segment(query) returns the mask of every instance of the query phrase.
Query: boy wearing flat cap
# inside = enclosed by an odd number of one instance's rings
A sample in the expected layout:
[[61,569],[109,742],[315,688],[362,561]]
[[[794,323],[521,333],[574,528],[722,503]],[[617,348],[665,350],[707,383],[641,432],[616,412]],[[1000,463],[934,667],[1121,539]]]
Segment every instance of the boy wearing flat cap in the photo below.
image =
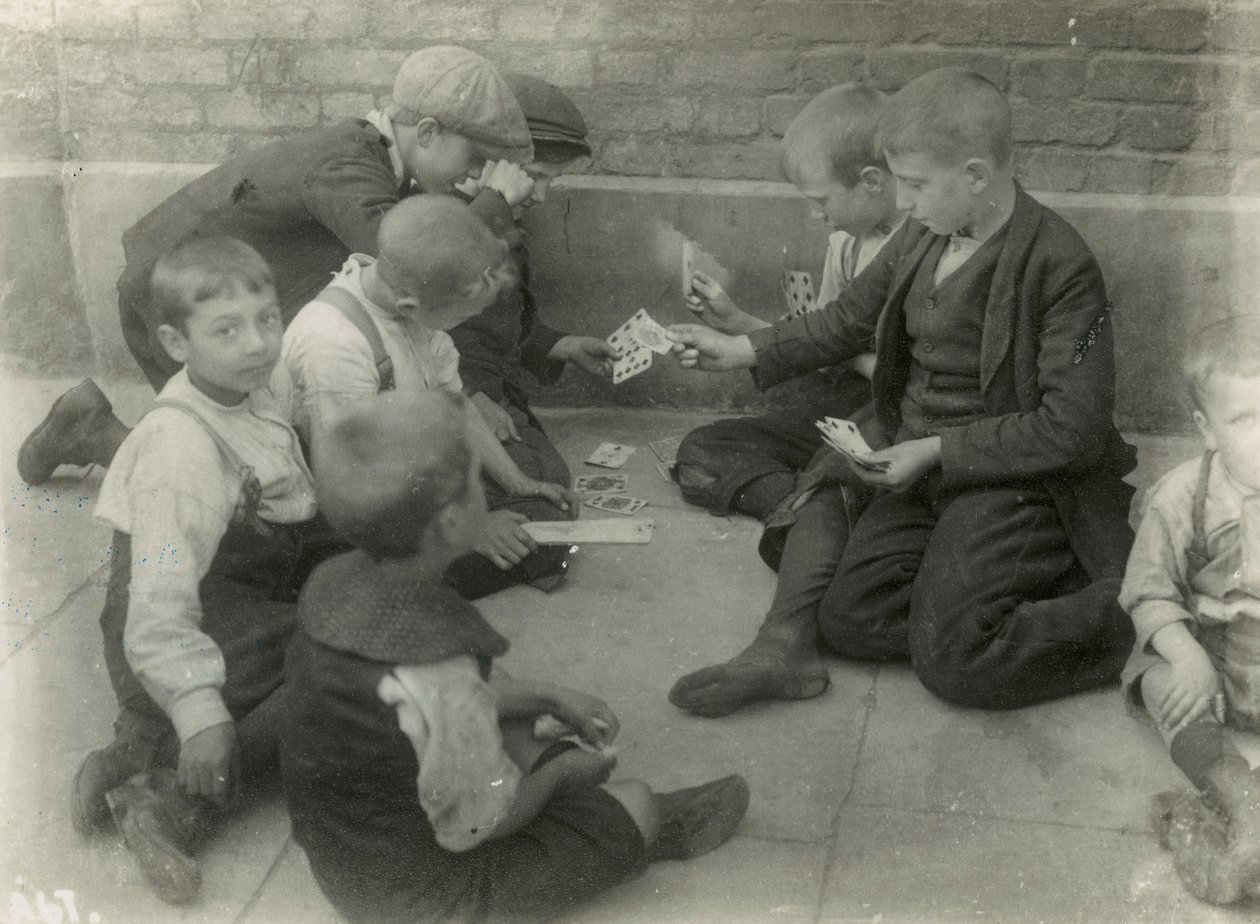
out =
[[[120,319],[126,343],[156,391],[180,368],[157,341],[148,282],[155,261],[176,242],[194,236],[227,235],[251,245],[274,271],[277,299],[285,321],[318,292],[352,252],[375,254],[378,224],[388,209],[418,186],[421,192],[452,192],[456,183],[480,175],[487,160],[524,164],[534,159],[529,130],[511,91],[487,60],[463,48],[436,45],[413,53],[399,68],[390,102],[381,110],[289,136],[258,149],[242,153],[177,191],[123,234],[126,265],[118,282]],[[59,398],[48,416],[21,446],[18,463],[22,478],[33,485],[47,481],[59,464],[108,464],[127,431],[98,387],[88,379]],[[505,196],[502,172],[486,178],[486,186]]]

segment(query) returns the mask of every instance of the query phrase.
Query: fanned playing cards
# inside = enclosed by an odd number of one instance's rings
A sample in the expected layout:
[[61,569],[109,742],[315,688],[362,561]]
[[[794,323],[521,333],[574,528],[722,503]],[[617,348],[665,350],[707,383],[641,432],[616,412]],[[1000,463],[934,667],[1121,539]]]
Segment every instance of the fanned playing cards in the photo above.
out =
[[782,278],[781,284],[787,308],[786,312],[781,316],[780,320],[791,320],[815,309],[816,305],[816,298],[811,276],[808,272],[792,271],[785,271]]
[[644,371],[652,365],[652,353],[667,355],[672,348],[673,343],[669,338],[664,327],[657,323],[644,309],[640,309],[607,338],[607,342],[619,351],[620,357],[613,363],[613,383],[617,384]]
[[887,461],[874,462],[869,458],[873,451],[862,436],[857,426],[851,421],[829,417],[815,423],[822,433],[824,441],[835,450],[868,471],[885,472],[891,466]]

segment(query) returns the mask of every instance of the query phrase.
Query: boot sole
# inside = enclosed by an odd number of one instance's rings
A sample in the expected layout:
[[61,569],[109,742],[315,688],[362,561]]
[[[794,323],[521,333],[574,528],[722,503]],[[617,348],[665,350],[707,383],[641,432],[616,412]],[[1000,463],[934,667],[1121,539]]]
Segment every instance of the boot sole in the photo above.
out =
[[[32,446],[40,440],[51,426],[62,403],[72,394],[85,386],[89,386],[103,400],[106,413],[112,413],[112,405],[91,379],[86,379],[57,398],[43,420],[24,440],[20,446],[17,458],[17,466],[20,477],[28,484],[35,486],[47,482],[52,476],[61,463],[54,464],[50,469],[35,466]],[[70,461],[63,464],[81,464]]]

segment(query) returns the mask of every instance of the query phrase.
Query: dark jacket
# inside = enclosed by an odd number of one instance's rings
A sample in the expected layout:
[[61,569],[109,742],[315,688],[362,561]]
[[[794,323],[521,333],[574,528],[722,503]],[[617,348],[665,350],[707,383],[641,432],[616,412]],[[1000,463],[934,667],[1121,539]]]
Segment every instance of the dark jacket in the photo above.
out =
[[[1042,480],[1053,497],[1078,559],[1093,579],[1120,578],[1133,539],[1127,516],[1133,491],[1121,478],[1134,467],[1135,451],[1122,440],[1112,421],[1115,390],[1112,329],[1101,271],[1084,241],[1066,221],[1019,190],[988,298],[981,351],[981,389],[988,417],[941,434],[943,487],[962,489],[1032,478]],[[835,301],[823,310],[752,334],[758,385],[764,389],[798,373],[834,363],[873,347],[878,357],[872,388],[876,417],[889,441],[900,427],[900,404],[911,362],[903,305],[917,270],[937,237],[917,222],[908,222],[877,258]]]
[[528,413],[528,395],[521,375],[522,369],[547,384],[557,381],[566,363],[547,359],[547,354],[564,334],[538,320],[536,305],[529,285],[528,245],[525,236],[512,220],[509,208],[504,216],[505,201],[497,194],[483,191],[472,202],[471,207],[510,247],[521,278],[519,289],[504,292],[490,307],[451,330],[450,334],[460,355],[459,372],[467,393],[483,392],[498,404],[507,398],[510,403]]

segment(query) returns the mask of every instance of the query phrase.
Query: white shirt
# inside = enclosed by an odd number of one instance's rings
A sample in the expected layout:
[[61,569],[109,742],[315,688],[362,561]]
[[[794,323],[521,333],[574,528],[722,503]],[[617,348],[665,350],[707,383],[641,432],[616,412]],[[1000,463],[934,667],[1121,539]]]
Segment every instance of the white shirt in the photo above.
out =
[[[131,571],[124,648],[128,663],[147,691],[170,718],[183,742],[206,728],[231,719],[221,695],[225,674],[222,652],[200,628],[202,612],[198,589],[236,512],[244,480],[200,422],[179,409],[158,407],[146,414],[126,438],[108,468],[94,514],[98,519],[130,536]],[[216,403],[193,386],[183,369],[170,379],[158,397],[191,405],[254,472],[262,488],[259,516],[272,523],[296,523],[312,518],[316,510],[314,485],[290,422],[292,392],[285,366],[278,362],[268,388],[251,392],[241,404],[229,407]]]
[[[329,426],[356,401],[379,393],[380,379],[369,342],[339,309],[316,298],[299,311],[285,332],[281,359],[292,377],[295,391],[294,423],[315,452],[322,443]],[[331,283],[345,290],[361,304],[380,333],[385,350],[392,360],[396,391],[411,395],[427,389],[463,390],[458,370],[459,355],[448,333],[431,330],[393,310],[380,307],[369,300],[363,290],[361,276],[363,268],[372,264],[375,258],[353,253]]]

